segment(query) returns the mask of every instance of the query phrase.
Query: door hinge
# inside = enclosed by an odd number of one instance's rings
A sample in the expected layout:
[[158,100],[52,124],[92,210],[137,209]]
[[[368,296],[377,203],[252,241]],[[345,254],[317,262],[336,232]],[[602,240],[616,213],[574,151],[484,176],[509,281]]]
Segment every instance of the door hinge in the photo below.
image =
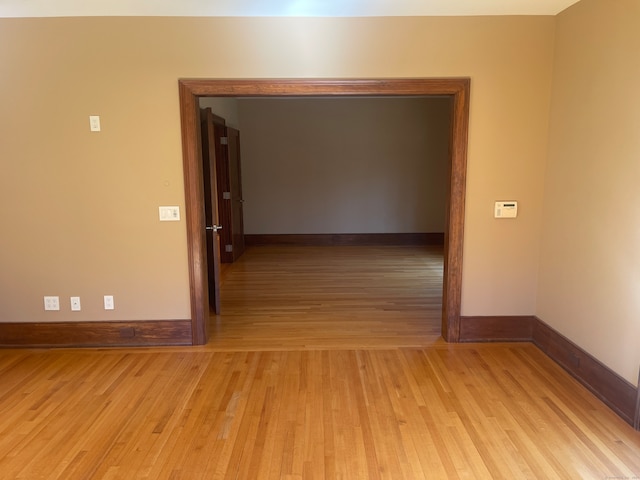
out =
[[228,145],[228,137],[220,137],[220,144],[223,145]]
[[233,245],[231,245],[227,244],[229,245],[225,245],[225,252],[233,252]]
[[228,200],[232,199],[231,198],[231,192],[223,192],[223,199]]

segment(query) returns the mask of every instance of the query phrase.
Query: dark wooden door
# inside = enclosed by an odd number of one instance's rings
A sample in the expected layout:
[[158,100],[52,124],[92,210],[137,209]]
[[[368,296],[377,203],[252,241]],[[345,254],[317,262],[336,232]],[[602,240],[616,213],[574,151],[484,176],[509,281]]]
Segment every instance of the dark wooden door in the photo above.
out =
[[210,108],[201,110],[202,164],[203,168],[204,200],[206,228],[208,283],[210,311],[220,315],[220,244],[218,232],[220,228],[218,220],[218,207],[216,169],[216,127],[214,123],[214,117]]
[[240,257],[244,252],[245,248],[244,235],[243,210],[243,205],[244,201],[242,191],[241,163],[240,148],[240,132],[233,128],[227,126],[228,161],[231,219],[231,243],[232,247],[233,261]]
[[244,238],[243,205],[240,148],[240,140],[239,131],[231,127],[221,127],[217,130],[223,131],[217,139],[220,154],[216,157],[221,160],[217,162],[218,202],[220,224],[224,227],[221,232],[221,262],[226,263],[232,263],[243,254],[245,247]]

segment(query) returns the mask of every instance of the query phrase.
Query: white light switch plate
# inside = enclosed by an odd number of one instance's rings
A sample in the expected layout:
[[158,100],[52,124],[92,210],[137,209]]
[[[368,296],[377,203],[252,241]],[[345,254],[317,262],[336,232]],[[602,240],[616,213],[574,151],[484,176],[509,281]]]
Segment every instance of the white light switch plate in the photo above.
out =
[[179,206],[159,206],[159,217],[160,221],[180,221],[180,213]]
[[90,117],[89,115],[90,125],[90,131],[94,132],[98,132],[101,131],[100,118],[99,116],[91,115]]

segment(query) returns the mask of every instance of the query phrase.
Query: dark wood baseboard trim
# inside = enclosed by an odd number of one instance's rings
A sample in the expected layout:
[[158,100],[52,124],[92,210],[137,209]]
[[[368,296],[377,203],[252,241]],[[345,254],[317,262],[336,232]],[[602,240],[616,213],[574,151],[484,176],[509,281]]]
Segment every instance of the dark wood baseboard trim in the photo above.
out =
[[432,245],[444,245],[444,233],[379,233],[375,234],[368,233],[364,234],[245,234],[245,242],[246,246],[269,245],[314,246],[399,246],[407,245],[411,246]]
[[531,341],[533,324],[535,317],[531,316],[460,316],[460,333],[459,342],[522,342]]
[[530,341],[571,375],[623,419],[637,430],[640,430],[640,390],[558,332],[534,316],[499,316],[473,317],[460,317],[460,342],[515,342]]
[[159,320],[157,321],[107,321],[85,322],[25,323],[0,323],[0,347],[112,347],[184,345],[192,345],[191,320]]
[[638,404],[638,389],[578,346],[537,318],[534,323],[532,339],[533,343],[608,406],[628,423],[638,429]]
[[640,431],[640,374],[639,372],[638,387],[637,389],[636,387],[636,405],[635,410],[634,421],[633,425],[634,429]]

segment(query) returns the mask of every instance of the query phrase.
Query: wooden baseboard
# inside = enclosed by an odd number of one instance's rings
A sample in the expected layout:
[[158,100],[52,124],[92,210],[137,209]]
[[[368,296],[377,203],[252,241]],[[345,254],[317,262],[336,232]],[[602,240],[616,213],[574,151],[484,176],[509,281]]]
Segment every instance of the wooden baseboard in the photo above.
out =
[[401,246],[444,245],[444,233],[381,233],[373,234],[368,233],[364,234],[245,234],[245,242],[246,246],[271,245],[316,246]]
[[636,430],[640,430],[640,389],[631,384],[585,351],[535,316],[500,316],[472,317],[460,317],[460,342],[515,342],[530,341],[564,369]]
[[69,347],[138,346],[192,345],[191,320],[163,320],[161,321],[119,321],[32,323],[0,323],[0,347]]
[[535,317],[531,316],[468,316],[464,317],[460,317],[460,333],[459,342],[522,342],[531,341],[533,324]]
[[634,429],[640,431],[640,374],[639,372],[638,387],[637,389],[636,387],[636,403],[635,410],[634,421],[633,425]]
[[532,340],[534,344],[613,410],[628,423],[638,429],[638,389],[578,346],[540,320],[536,318],[533,328]]

